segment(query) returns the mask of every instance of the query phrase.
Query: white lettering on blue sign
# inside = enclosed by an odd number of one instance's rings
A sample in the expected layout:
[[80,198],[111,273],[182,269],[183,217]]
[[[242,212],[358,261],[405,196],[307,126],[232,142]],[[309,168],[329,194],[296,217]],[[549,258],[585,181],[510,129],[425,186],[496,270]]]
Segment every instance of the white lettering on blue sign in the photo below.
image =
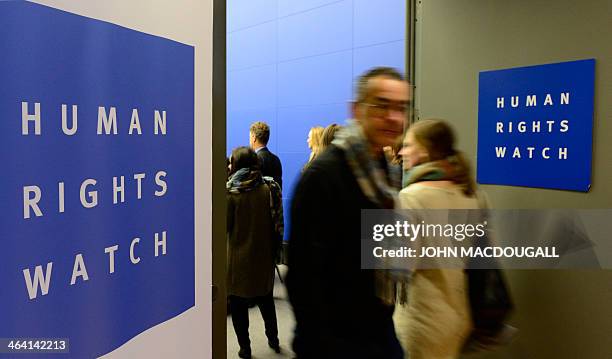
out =
[[70,285],[74,285],[76,282],[78,277],[82,277],[82,281],[88,281],[89,277],[87,271],[84,261],[83,257],[84,256],[80,253],[75,256],[75,258],[72,275]]
[[35,107],[34,114],[30,114],[28,110],[29,106],[28,102],[22,102],[22,135],[29,135],[29,123],[30,121],[34,122],[35,126],[35,135],[41,135],[41,103],[35,103]]
[[[26,268],[22,270],[29,299],[32,300],[37,298],[39,293],[44,296],[50,292],[51,285],[53,262],[47,262],[45,271],[42,264],[34,266],[34,275],[32,276],[30,268]],[[90,280],[90,278],[83,253],[77,253],[74,258],[72,271],[69,284],[73,285]],[[167,254],[167,231],[163,231],[154,233],[154,241],[155,257],[163,256]],[[104,253],[109,255],[109,268],[108,273],[112,274],[116,272],[116,267],[115,254],[119,249],[119,244],[104,248]],[[137,264],[142,260],[136,253],[137,245],[142,240],[136,236],[130,243],[129,255],[131,264]]]
[[34,272],[34,278],[31,277],[30,270],[29,268],[23,270],[23,273],[26,284],[26,286],[30,300],[34,299],[37,297],[39,286],[41,290],[41,295],[47,295],[50,287],[53,262],[49,262],[46,267],[46,271],[44,273],[41,265],[36,266]]
[[62,103],[62,130],[66,135],[71,136],[76,134],[78,126],[78,105],[72,105],[72,125],[69,129],[68,124],[67,105]]
[[[23,218],[28,219],[32,217],[32,211],[37,218],[43,216],[43,212],[40,207],[40,202],[42,198],[42,191],[40,187],[36,185],[23,186]],[[95,188],[98,182],[96,179],[88,178],[81,183],[79,191],[80,204],[85,208],[95,208],[98,204],[98,192]],[[113,197],[113,204],[125,203],[126,185],[125,180],[125,176],[112,177]],[[155,183],[158,188],[154,192],[154,197],[163,197],[167,192],[168,188],[166,179],[167,171],[159,170],[155,176]],[[65,184],[63,181],[58,183],[58,213],[65,213]],[[136,180],[136,199],[142,199],[142,180],[146,177],[145,173],[138,173],[133,175],[134,180]]]
[[[537,107],[537,94],[531,94],[526,96],[525,97],[525,107]],[[560,105],[570,105],[570,92],[564,92],[559,94],[559,101]],[[511,108],[519,108],[521,101],[521,96],[511,96]],[[554,105],[552,96],[549,92],[545,95],[545,99],[542,106],[550,106]],[[496,109],[504,108],[505,104],[505,97],[496,97]]]
[[107,135],[111,133],[111,129],[113,134],[117,135],[117,128],[116,109],[115,107],[111,107],[108,115],[107,115],[105,107],[101,106],[98,109],[98,119],[97,134],[100,135],[102,134],[102,128],[104,125],[104,130]]
[[137,237],[133,239],[130,245],[130,259],[133,265],[134,264],[138,264],[140,261],[141,260],[140,257],[135,256],[134,251],[134,246],[140,242],[140,238]]
[[162,135],[166,135],[166,111],[162,111],[162,115],[157,109],[154,113],[155,121],[154,134],[157,135],[161,133]]
[[137,109],[133,109],[128,134],[132,135],[134,129],[136,129],[138,134],[141,135],[142,133],[142,129],[141,129],[139,117]]
[[[543,159],[550,159],[549,151],[552,149],[549,147],[544,147],[539,149],[531,146],[523,148],[527,150],[528,154],[526,158],[530,159],[534,159],[534,150],[538,149]],[[557,150],[557,159],[562,160],[568,160],[568,147],[558,147]],[[495,153],[497,158],[506,158],[507,146],[495,146]],[[515,146],[513,150],[511,148],[512,154],[511,158],[521,159],[524,150],[521,150],[521,147]]]
[[[30,112],[30,104],[26,101],[21,102],[22,124],[22,135],[31,135],[30,124],[34,125],[33,131],[34,135],[42,135],[42,124],[41,103],[38,102],[34,103],[34,113]],[[108,109],[104,106],[99,106],[97,111],[97,135],[118,135],[118,127],[117,108],[112,106]],[[68,136],[74,136],[78,131],[78,105],[71,105],[71,122],[67,104],[61,104],[61,116],[62,132]],[[167,114],[165,110],[154,110],[153,115],[154,119],[153,124],[155,135],[167,135]],[[142,136],[142,129],[139,116],[138,109],[134,108],[131,113],[131,117],[128,132],[129,135],[137,134]]]
[[119,247],[119,245],[113,245],[115,246],[106,247],[105,249],[105,253],[109,254],[109,274],[111,274],[115,272],[115,264],[114,255],[115,251],[117,251]]
[[[566,119],[561,120],[504,121],[496,121],[495,133],[499,134],[508,133],[531,134],[529,133],[567,133],[570,128],[570,122]],[[495,146],[495,152],[496,158],[502,159],[507,158],[519,160],[524,159],[533,159],[536,148],[541,158],[546,160],[551,159],[549,147],[515,146],[510,148],[512,155],[506,158],[507,146]],[[538,94],[532,94],[525,97],[525,107],[534,107],[538,105]],[[568,147],[560,147],[556,149],[558,160],[568,160]],[[570,103],[570,92],[564,92],[559,95],[559,105],[567,105]],[[550,106],[554,105],[552,95],[547,92],[542,106]],[[510,103],[513,108],[519,107],[520,101],[520,96],[511,96]],[[497,97],[496,102],[497,109],[503,109],[505,104],[505,97]]]
[[529,132],[536,133],[541,133],[541,124],[543,121],[546,125],[545,129],[548,133],[552,133],[556,131],[564,133],[569,131],[569,120],[565,120],[557,121],[552,120],[542,121],[537,120],[535,121],[531,121],[530,125],[525,121],[518,122],[515,127],[513,121],[509,121],[505,123],[499,120],[496,124],[496,133],[512,133],[517,131],[520,133],[525,133]]

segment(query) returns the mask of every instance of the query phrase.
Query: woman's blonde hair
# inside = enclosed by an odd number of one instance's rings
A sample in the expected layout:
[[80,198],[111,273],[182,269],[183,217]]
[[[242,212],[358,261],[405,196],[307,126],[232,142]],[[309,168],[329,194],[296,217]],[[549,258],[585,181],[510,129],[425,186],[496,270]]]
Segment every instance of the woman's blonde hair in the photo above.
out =
[[455,171],[452,175],[452,180],[456,183],[464,187],[464,193],[470,196],[474,194],[476,189],[476,185],[471,172],[471,167],[468,160],[465,157],[463,153],[455,149],[455,135],[451,126],[444,121],[439,119],[427,119],[418,121],[411,125],[407,132],[413,133],[415,140],[427,150],[430,161],[435,161],[448,159],[453,156],[454,167]]
[[318,155],[320,151],[321,147],[322,136],[323,134],[324,128],[320,126],[316,126],[311,128],[310,133],[312,146],[312,150],[308,162],[310,162],[315,159]]
[[336,132],[342,128],[337,123],[333,123],[325,128],[322,134],[320,150],[324,150],[327,146],[331,145],[331,144],[335,137]]

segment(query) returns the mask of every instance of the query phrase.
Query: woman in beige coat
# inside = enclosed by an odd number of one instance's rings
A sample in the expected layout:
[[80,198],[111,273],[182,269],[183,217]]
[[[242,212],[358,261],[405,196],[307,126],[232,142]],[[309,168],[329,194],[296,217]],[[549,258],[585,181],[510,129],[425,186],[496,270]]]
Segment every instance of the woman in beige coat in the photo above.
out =
[[[402,344],[407,358],[414,359],[451,359],[458,358],[464,343],[471,331],[472,325],[470,314],[466,277],[462,268],[445,268],[442,264],[441,268],[425,269],[416,269],[412,275],[407,304],[397,305],[394,317],[398,338]],[[400,202],[403,209],[423,210],[428,209],[439,209],[443,210],[480,208],[475,185],[469,166],[462,154],[454,148],[454,135],[451,129],[445,122],[438,120],[422,120],[412,125],[404,139],[404,145],[400,153],[403,157],[404,164],[409,168],[405,181],[409,185],[400,192]],[[440,220],[426,217],[440,216],[441,211],[419,211],[427,223],[435,222]],[[426,238],[430,245],[434,240],[445,240],[442,238]],[[442,218],[447,218],[446,211],[442,211]]]

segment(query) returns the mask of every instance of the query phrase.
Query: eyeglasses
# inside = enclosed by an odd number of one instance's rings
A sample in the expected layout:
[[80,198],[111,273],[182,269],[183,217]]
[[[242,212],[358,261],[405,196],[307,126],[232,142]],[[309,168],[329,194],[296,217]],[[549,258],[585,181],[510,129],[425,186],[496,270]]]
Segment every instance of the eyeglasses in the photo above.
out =
[[393,111],[403,115],[407,113],[409,108],[407,104],[393,103],[371,103],[363,102],[362,104],[368,106],[371,110],[373,115],[378,116],[384,116],[389,115],[391,111]]

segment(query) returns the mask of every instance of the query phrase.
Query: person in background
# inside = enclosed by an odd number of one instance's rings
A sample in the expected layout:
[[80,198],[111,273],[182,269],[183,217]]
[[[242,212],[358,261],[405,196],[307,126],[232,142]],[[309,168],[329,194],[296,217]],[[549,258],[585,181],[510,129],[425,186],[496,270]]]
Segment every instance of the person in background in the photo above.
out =
[[321,153],[331,144],[335,137],[336,132],[342,128],[339,125],[334,123],[326,127],[323,131],[321,142],[321,144],[320,153]]
[[[397,297],[408,299],[397,304],[394,318],[397,333],[406,354],[406,358],[415,359],[449,359],[458,358],[465,341],[470,334],[472,328],[468,296],[467,279],[460,261],[458,266],[452,268],[445,265],[433,266],[433,270],[415,268],[411,276],[409,293],[398,293]],[[400,192],[399,196],[402,209],[420,210],[429,209],[445,210],[460,209],[475,209],[487,207],[485,198],[477,194],[475,182],[469,164],[462,153],[455,149],[455,136],[449,125],[443,121],[430,119],[419,121],[411,125],[404,139],[404,145],[400,152],[403,157],[403,163],[409,169],[405,176],[407,187]],[[420,211],[421,215],[426,223],[440,223],[439,217],[448,222],[451,217],[449,213],[437,211]],[[470,218],[459,218],[464,212],[454,211],[452,218],[460,223],[469,223]],[[428,237],[427,241],[433,246],[437,238]]]
[[387,146],[383,148],[386,157],[389,162],[395,165],[402,166],[402,157],[400,154],[400,152],[403,147],[404,135],[398,137],[392,146]]
[[247,147],[238,147],[232,151],[230,162],[230,176],[227,182],[227,228],[228,240],[227,263],[227,288],[233,325],[240,347],[239,358],[251,358],[248,307],[250,301],[257,304],[263,317],[268,344],[275,352],[280,353],[275,305],[273,298],[275,255],[283,234],[283,214],[281,189],[271,177],[264,177],[259,169],[259,160],[255,152]]
[[311,128],[308,134],[307,141],[308,147],[311,151],[308,161],[307,165],[311,163],[317,156],[320,152],[321,140],[323,132],[323,127],[318,126]]
[[267,148],[267,146],[270,136],[270,128],[265,122],[255,122],[250,127],[249,145],[255,151],[261,163],[261,169],[262,175],[272,177],[277,184],[278,184],[282,190],[282,165],[279,158]]
[[331,146],[306,168],[297,184],[292,202],[288,260],[287,288],[296,321],[293,349],[299,359],[313,358],[394,359],[403,358],[403,352],[395,334],[392,318],[393,306],[386,305],[376,294],[375,272],[361,269],[361,234],[360,229],[361,209],[374,209],[393,208],[400,184],[399,170],[395,176],[389,169],[382,148],[390,145],[402,133],[411,94],[408,84],[400,73],[391,68],[379,67],[369,71],[359,78],[352,110],[354,120],[337,133]]

